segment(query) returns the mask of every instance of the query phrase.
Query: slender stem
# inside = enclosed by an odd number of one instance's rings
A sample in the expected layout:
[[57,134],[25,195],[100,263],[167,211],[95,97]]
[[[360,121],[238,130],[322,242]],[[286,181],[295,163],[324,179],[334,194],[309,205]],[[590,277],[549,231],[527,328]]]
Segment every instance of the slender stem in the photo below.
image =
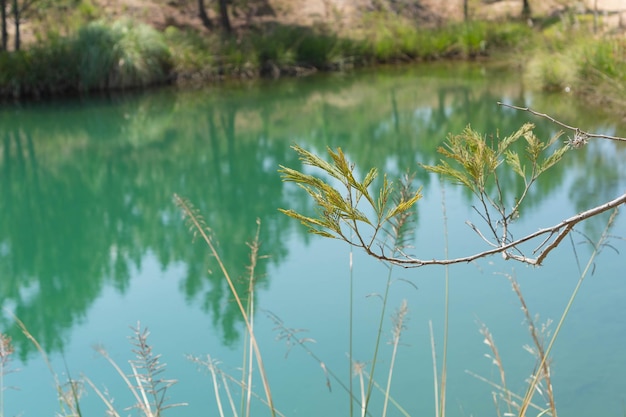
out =
[[370,373],[370,377],[368,383],[367,391],[367,395],[365,400],[365,404],[364,413],[367,413],[367,409],[369,404],[373,386],[373,381],[375,376],[375,372],[380,344],[387,302],[388,300],[389,290],[391,285],[392,269],[392,265],[390,265],[386,283],[385,292],[383,298],[383,304],[381,310],[376,341],[375,344],[374,351]]
[[[441,395],[440,403],[441,417],[445,417],[446,397],[447,364],[447,357],[449,321],[449,266],[445,265],[445,285],[444,308],[444,337],[442,363],[441,388],[440,387]],[[449,244],[448,237],[447,214],[445,200],[445,188],[442,184],[441,188],[442,196],[442,207],[444,231],[444,255],[445,259],[448,259]]]
[[348,372],[349,380],[350,406],[350,417],[353,417],[354,407],[354,403],[352,399],[353,397],[354,399],[353,388],[352,370],[353,366],[353,289],[354,285],[353,274],[353,249],[351,245],[349,255],[349,374]]
[[[258,259],[259,244],[260,228],[261,224],[260,219],[257,219],[257,228],[255,237],[252,243],[248,244],[250,248],[250,264],[248,268],[249,273],[248,280],[248,287],[247,310],[252,330],[254,327],[254,298],[255,276],[255,271]],[[246,417],[250,416],[253,366],[252,367],[253,353],[251,348],[249,352],[248,364],[246,410]],[[245,358],[244,360],[244,370],[245,368]]]
[[432,320],[429,320],[429,326],[431,346],[431,350],[433,366],[434,393],[435,409],[435,417],[440,417],[439,388],[437,365],[436,350],[434,337],[434,333],[432,325]]
[[[218,412],[220,417],[224,417],[224,414],[220,396],[219,391],[219,386],[217,381],[217,377],[215,369],[213,365],[209,365],[209,370],[211,374],[213,382],[214,392],[218,409]],[[208,363],[212,363],[212,359],[207,354],[208,358]]]

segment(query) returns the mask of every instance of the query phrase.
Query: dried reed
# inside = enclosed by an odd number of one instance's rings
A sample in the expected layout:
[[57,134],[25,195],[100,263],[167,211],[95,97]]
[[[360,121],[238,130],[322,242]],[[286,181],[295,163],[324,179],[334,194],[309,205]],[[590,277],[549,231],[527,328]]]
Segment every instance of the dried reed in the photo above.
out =
[[265,392],[268,406],[273,417],[275,417],[276,413],[266,372],[263,363],[263,359],[254,334],[252,323],[230,276],[215,246],[211,235],[211,231],[207,226],[203,218],[193,207],[190,202],[187,201],[175,194],[174,199],[175,202],[183,212],[184,217],[188,220],[190,229],[196,234],[200,235],[209,248],[211,253],[216,260],[225,278],[233,296],[238,306],[247,329],[250,344],[255,354],[255,358],[257,363]]

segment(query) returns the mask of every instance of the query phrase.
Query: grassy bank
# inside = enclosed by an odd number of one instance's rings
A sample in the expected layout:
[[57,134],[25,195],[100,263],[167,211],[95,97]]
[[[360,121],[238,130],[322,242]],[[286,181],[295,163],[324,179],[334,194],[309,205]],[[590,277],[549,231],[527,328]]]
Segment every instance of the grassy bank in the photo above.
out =
[[229,35],[216,31],[201,31],[170,26],[161,32],[148,25],[127,19],[113,21],[97,20],[81,24],[76,22],[69,34],[62,36],[60,30],[52,30],[25,50],[14,52],[0,52],[0,97],[34,97],[135,88],[167,83],[202,83],[231,78],[298,76],[317,71],[342,70],[385,63],[427,61],[443,59],[472,59],[505,54],[524,70],[529,88],[578,94],[596,105],[610,106],[619,111],[626,88],[626,40],[621,36],[601,36],[593,34],[592,21],[583,17],[555,20],[530,28],[527,24],[514,21],[451,23],[438,27],[423,27],[397,16],[379,12],[366,14],[358,26],[335,30],[331,25],[297,26],[274,23],[254,24]]
[[125,20],[111,22],[97,21],[86,24],[68,36],[49,35],[25,51],[0,53],[0,94],[5,97],[44,96],[67,93],[134,88],[169,82],[203,82],[232,77],[277,77],[287,75],[299,75],[321,70],[338,70],[381,63],[457,58],[471,59],[500,50],[520,48],[533,34],[526,25],[515,23],[498,23],[474,22],[467,24],[453,24],[434,29],[421,29],[404,21],[373,14],[366,17],[364,29],[341,35],[324,26],[307,27],[270,24],[245,30],[237,34],[203,33],[169,27],[161,32],[147,25]]
[[524,62],[526,81],[532,88],[553,92],[564,92],[578,95],[591,104],[606,107],[609,111],[622,112],[624,94],[626,90],[626,39],[623,34],[615,34],[595,35],[591,23],[583,21],[576,24],[557,24],[543,31],[538,43],[524,56]]

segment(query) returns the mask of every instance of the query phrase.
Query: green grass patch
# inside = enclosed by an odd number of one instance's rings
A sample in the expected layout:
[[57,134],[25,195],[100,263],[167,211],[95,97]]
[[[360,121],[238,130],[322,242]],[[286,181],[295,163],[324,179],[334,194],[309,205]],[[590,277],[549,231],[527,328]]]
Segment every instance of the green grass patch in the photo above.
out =
[[533,38],[533,32],[527,25],[511,22],[473,22],[452,24],[436,28],[422,28],[410,21],[379,14],[372,14],[365,17],[364,26],[368,29],[360,34],[365,40],[369,56],[379,62],[420,59],[428,60],[453,57],[472,58],[481,55],[486,55],[493,51],[504,49],[509,50],[517,49],[528,40]]

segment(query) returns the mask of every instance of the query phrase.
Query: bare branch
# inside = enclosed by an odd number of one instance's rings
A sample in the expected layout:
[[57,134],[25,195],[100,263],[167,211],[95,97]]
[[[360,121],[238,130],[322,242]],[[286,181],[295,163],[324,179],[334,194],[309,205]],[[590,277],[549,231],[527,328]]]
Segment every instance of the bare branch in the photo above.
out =
[[464,222],[475,232],[488,244],[493,247],[497,247],[497,245],[488,240],[476,226],[468,220],[468,221]]
[[595,138],[600,138],[612,140],[617,141],[622,141],[626,142],[626,138],[606,135],[602,134],[596,134],[587,132],[580,129],[576,127],[571,126],[561,122],[546,114],[535,111],[528,107],[521,107],[498,102],[497,104],[501,106],[511,108],[517,110],[526,111],[532,114],[540,117],[545,118],[558,125],[566,129],[574,132],[578,137]]
[[[425,260],[414,258],[397,258],[389,257],[382,253],[373,252],[370,248],[363,248],[370,255],[380,260],[390,262],[406,268],[420,267],[427,265],[447,265],[461,263],[467,263],[477,259],[500,253],[507,259],[512,259],[533,265],[540,265],[551,250],[553,250],[558,244],[572,229],[576,225],[584,220],[620,206],[626,203],[626,192],[620,197],[586,211],[577,214],[553,226],[539,230],[526,236],[495,248],[468,256],[452,259],[437,259]],[[531,258],[510,254],[507,250],[518,247],[521,244],[546,234],[554,234],[561,231],[554,242],[549,245],[535,258]]]

